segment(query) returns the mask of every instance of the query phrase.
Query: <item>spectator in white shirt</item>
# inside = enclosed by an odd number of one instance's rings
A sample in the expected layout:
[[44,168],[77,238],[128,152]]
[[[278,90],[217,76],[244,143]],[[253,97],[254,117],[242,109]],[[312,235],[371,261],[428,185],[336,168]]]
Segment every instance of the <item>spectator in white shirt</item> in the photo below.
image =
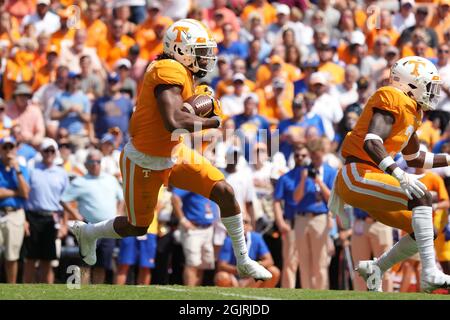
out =
[[335,97],[328,92],[329,88],[329,80],[327,74],[323,72],[316,72],[311,75],[309,87],[312,92],[316,94],[317,98],[312,108],[312,112],[313,112],[323,118],[322,119],[324,124],[326,136],[331,140],[335,139],[334,138],[335,132],[332,124],[337,124],[341,120],[343,116],[343,111],[339,102]]
[[59,30],[60,26],[60,20],[59,16],[49,11],[50,0],[38,0],[36,4],[36,13],[29,15],[25,16],[22,22],[22,29],[29,24],[33,25],[37,35],[42,33],[51,34]]
[[374,75],[381,70],[386,67],[387,63],[385,56],[386,50],[390,43],[389,39],[385,36],[379,36],[374,43],[373,53],[371,55],[367,55],[361,62],[361,76],[368,77],[375,79]]
[[224,115],[231,117],[235,115],[243,113],[244,109],[244,101],[247,96],[247,92],[245,90],[246,87],[244,82],[246,79],[245,75],[241,73],[235,73],[232,78],[234,91],[232,94],[225,95],[221,98],[222,110]]
[[413,0],[401,0],[400,3],[400,7],[399,12],[397,12],[394,16],[393,21],[393,25],[395,29],[396,29],[398,33],[401,33],[406,29],[415,25],[416,21],[415,20],[414,10],[413,9],[415,5],[415,1]]
[[438,56],[437,67],[442,81],[441,90],[441,94],[437,106],[437,110],[442,110],[450,113],[450,60],[449,62],[450,54],[450,46],[446,43],[442,43],[438,48],[438,53],[437,58]]
[[360,76],[359,68],[354,65],[348,65],[345,69],[345,75],[343,83],[334,87],[330,90],[332,94],[336,96],[343,110],[345,110],[347,106],[358,101],[357,85],[356,82]]

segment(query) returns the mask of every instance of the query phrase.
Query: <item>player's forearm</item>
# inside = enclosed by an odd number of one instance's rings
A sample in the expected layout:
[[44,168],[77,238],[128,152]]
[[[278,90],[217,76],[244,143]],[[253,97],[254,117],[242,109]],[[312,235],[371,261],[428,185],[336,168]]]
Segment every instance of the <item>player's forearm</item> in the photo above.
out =
[[173,120],[166,124],[167,129],[172,132],[176,130],[186,130],[190,132],[200,131],[205,129],[216,128],[219,126],[219,122],[215,119],[206,118],[202,118],[190,113],[180,111],[175,113]]
[[[379,166],[384,167],[383,165],[383,161],[389,157],[390,157],[386,150],[384,146],[380,141],[376,140],[366,140],[364,144],[364,149],[369,156],[373,162]],[[388,174],[392,174],[392,173],[398,166],[394,163],[391,163],[384,168],[383,171],[387,172]],[[392,161],[393,162],[393,160],[391,157]]]
[[418,153],[404,156],[405,160],[406,160],[409,167],[419,168],[423,168],[427,169],[443,167],[450,166],[450,155],[446,154],[435,154],[428,152],[421,151]]

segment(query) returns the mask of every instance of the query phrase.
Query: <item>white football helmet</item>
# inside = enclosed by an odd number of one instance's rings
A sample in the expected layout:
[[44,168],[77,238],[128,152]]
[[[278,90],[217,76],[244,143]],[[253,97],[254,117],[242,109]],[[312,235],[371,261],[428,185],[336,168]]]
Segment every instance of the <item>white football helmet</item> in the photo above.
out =
[[424,111],[430,110],[434,110],[439,99],[441,80],[437,69],[433,63],[427,59],[417,56],[409,56],[399,60],[391,67],[390,84],[402,91],[416,101]]
[[203,23],[193,19],[181,19],[171,25],[166,31],[163,42],[164,53],[182,64],[194,73],[197,77],[201,77],[205,76],[207,72],[211,72],[215,66],[217,58],[214,51],[217,45],[211,33]]

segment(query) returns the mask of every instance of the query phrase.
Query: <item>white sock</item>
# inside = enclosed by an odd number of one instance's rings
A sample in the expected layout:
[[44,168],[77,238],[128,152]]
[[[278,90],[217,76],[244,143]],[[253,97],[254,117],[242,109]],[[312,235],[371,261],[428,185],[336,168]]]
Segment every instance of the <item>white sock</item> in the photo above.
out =
[[250,259],[248,255],[248,251],[245,239],[244,232],[244,228],[242,214],[240,213],[234,216],[226,217],[222,217],[221,219],[232,241],[233,250],[238,264],[244,264]]
[[431,271],[432,272],[437,269],[435,259],[434,242],[434,238],[432,216],[432,207],[428,206],[419,206],[412,209],[412,225],[417,245],[421,260],[422,266],[422,272],[426,273]]
[[406,235],[400,239],[392,248],[379,257],[376,263],[379,267],[382,273],[383,273],[390,269],[395,264],[408,258],[417,253],[418,250],[416,242],[410,235]]
[[115,220],[115,219],[116,218],[108,220],[102,221],[98,223],[92,224],[87,224],[86,227],[86,233],[88,237],[95,239],[106,238],[110,238],[117,239],[122,238],[114,229],[113,224]]

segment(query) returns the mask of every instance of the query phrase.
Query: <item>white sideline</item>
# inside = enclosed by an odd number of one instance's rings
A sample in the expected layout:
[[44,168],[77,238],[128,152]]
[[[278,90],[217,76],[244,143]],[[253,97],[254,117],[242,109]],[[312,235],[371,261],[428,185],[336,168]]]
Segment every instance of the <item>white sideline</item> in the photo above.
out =
[[[255,296],[238,294],[236,293],[232,293],[214,292],[214,294],[217,294],[225,296],[229,296],[258,300],[282,300],[284,299],[269,297]],[[211,293],[213,292],[206,291],[194,290],[179,288],[173,288],[161,286],[151,286],[151,288],[162,290],[180,292],[194,292],[207,293]],[[135,287],[144,288],[149,288],[149,286],[141,285],[139,285]]]

